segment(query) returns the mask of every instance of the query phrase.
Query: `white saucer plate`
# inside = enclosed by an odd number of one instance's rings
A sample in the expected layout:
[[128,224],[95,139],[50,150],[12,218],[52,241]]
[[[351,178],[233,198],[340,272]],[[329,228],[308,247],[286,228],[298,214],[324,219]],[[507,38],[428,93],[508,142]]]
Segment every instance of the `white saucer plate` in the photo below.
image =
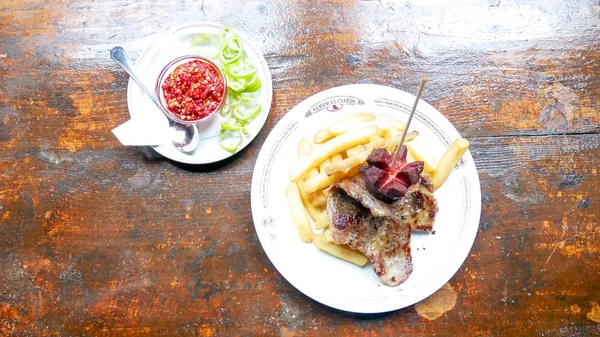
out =
[[[201,141],[195,151],[188,153],[179,152],[172,144],[152,147],[160,154],[170,159],[181,163],[192,164],[207,164],[217,162],[227,158],[242,150],[254,139],[264,125],[270,111],[272,99],[272,83],[271,74],[263,55],[244,34],[234,29],[241,39],[246,55],[256,66],[262,85],[258,95],[258,100],[262,107],[262,112],[248,126],[249,132],[235,153],[231,153],[221,148],[219,144],[220,123],[225,118],[220,115],[208,122],[199,126]],[[223,26],[216,23],[201,22],[178,26],[159,36],[154,44],[144,51],[134,63],[140,78],[149,89],[154,90],[159,74],[166,64],[177,57],[195,53],[190,46],[190,41],[197,36],[204,33],[217,34]],[[128,85],[128,107],[131,118],[150,118],[166,125],[168,120],[136,84],[131,78]]]

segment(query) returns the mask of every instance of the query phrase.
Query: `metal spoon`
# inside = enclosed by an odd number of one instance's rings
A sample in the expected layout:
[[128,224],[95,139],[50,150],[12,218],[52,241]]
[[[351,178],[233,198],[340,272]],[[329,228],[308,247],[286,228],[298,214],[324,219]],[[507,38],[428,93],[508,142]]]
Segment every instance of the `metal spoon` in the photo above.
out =
[[[170,137],[174,146],[181,152],[191,152],[199,145],[199,131],[195,125],[186,125],[178,123],[168,118],[169,124],[169,129]],[[127,72],[130,76],[139,86],[152,100],[165,116],[169,116],[154,94],[147,88],[135,74],[128,55],[122,47],[116,46],[110,52],[110,56],[121,68]]]

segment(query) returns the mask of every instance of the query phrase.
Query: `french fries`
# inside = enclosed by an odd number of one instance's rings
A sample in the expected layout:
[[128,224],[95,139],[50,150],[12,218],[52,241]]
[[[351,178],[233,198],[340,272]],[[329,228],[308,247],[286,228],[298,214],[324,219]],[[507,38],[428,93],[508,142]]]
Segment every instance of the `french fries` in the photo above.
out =
[[326,212],[323,212],[317,219],[315,222],[315,228],[316,230],[325,229],[329,227],[329,220],[328,216]]
[[324,236],[327,242],[332,243],[334,243],[334,241],[331,235],[331,231],[329,229],[325,229],[323,233]]
[[300,193],[296,184],[295,183],[291,183],[287,185],[285,191],[286,197],[288,201],[288,206],[293,220],[296,225],[297,230],[301,240],[304,242],[311,242],[312,238],[312,230],[301,199]]
[[306,139],[304,138],[299,141],[298,150],[298,158],[300,158],[309,155],[312,151],[312,146],[310,142]]
[[365,147],[362,145],[357,145],[356,147],[348,149],[346,152],[347,153],[347,157],[352,157],[357,155],[365,150]]
[[422,146],[418,143],[414,142],[408,142],[404,145],[406,145],[407,149],[411,154],[413,158],[417,161],[424,161],[424,166],[423,170],[430,175],[435,172],[437,167],[437,163],[428,151]]
[[[353,123],[366,122],[370,121],[375,120],[376,117],[374,115],[366,113],[358,113],[348,118],[333,124],[330,127],[339,124]],[[335,137],[336,135],[329,132],[329,127],[328,128],[322,129],[317,132],[314,137],[314,143],[319,144],[323,143]]]
[[312,168],[318,166],[325,160],[335,154],[361,144],[367,143],[370,139],[372,135],[379,134],[380,131],[378,127],[374,126],[367,127],[347,132],[328,141],[313,149],[313,151],[307,156],[301,158],[294,164],[290,168],[289,175],[290,181],[295,181]]
[[406,161],[407,163],[411,163],[415,161],[415,159],[412,155],[410,151],[407,151]]
[[327,241],[324,235],[315,234],[313,237],[313,243],[321,250],[329,254],[352,263],[362,267],[367,264],[368,258],[360,252],[341,245],[337,245],[333,243],[327,242]]
[[328,129],[322,129],[317,132],[314,137],[314,143],[316,144],[320,144],[325,142],[333,138],[334,137],[333,135],[329,133]]
[[312,203],[309,201],[311,201],[311,197],[310,193],[306,192],[305,182],[302,180],[298,180],[296,183],[299,191],[300,193],[301,199],[305,207],[313,221],[316,221],[322,212],[320,208],[321,207],[316,206]]
[[[347,158],[333,165],[333,163],[325,168],[325,173],[328,175],[334,175],[340,172],[347,173],[354,169],[358,168],[361,164],[365,162],[373,149],[383,147],[387,149],[390,148],[394,148],[400,140],[401,134],[398,135],[386,140],[380,137],[372,137],[371,141],[368,145],[367,148],[360,152],[353,153],[352,157],[349,153]],[[411,132],[406,135],[405,141],[410,141],[415,138],[418,134],[417,132]]]
[[389,129],[393,128],[402,131],[404,130],[404,125],[401,121],[387,120],[377,120],[368,122],[362,121],[358,122],[354,121],[351,121],[336,123],[329,127],[328,131],[330,135],[337,136],[349,131],[374,125],[378,127],[382,132],[386,132]]
[[305,181],[305,189],[307,193],[313,193],[317,191],[325,188],[329,186],[338,181],[351,176],[359,172],[358,165],[346,173],[339,172],[329,175],[326,173],[321,173]]
[[341,153],[339,153],[331,157],[331,164],[335,164],[341,162],[343,159],[343,157]]
[[331,166],[331,158],[326,158],[319,166],[319,171],[321,172],[325,171],[326,168],[330,166]]
[[392,139],[396,137],[401,136],[403,130],[399,130],[395,128],[390,128],[386,130],[386,132],[385,139],[388,140]]
[[[298,149],[298,158],[304,157],[312,152],[312,146],[310,142],[306,139],[302,138],[299,142]],[[314,168],[309,171],[305,176],[307,177],[305,178],[310,178],[318,174],[319,173],[318,169]]]
[[313,205],[316,207],[324,206],[326,203],[326,198],[325,194],[321,193],[313,193],[310,201],[312,205]]
[[365,122],[372,121],[376,119],[376,116],[372,114],[368,113],[357,113],[337,123],[359,122]]
[[[368,261],[368,257],[346,245],[336,245],[331,235],[329,217],[326,210],[328,188],[338,181],[357,174],[361,165],[364,165],[371,152],[377,148],[384,148],[392,152],[398,144],[404,129],[404,124],[398,121],[388,120],[376,120],[373,114],[361,113],[332,124],[320,130],[314,135],[313,144],[307,139],[301,139],[297,148],[298,160],[291,165],[289,172],[290,183],[284,188],[292,220],[296,226],[300,239],[305,242],[311,242],[324,252],[363,267]],[[412,141],[418,136],[418,132],[414,131],[407,134],[404,141],[407,148],[407,162],[424,161],[424,171],[429,174],[436,189],[442,185],[469,146],[469,142],[461,137],[456,140],[437,162],[424,146]],[[323,234],[314,233],[309,219],[312,219],[315,231],[322,231]]]
[[460,137],[455,140],[442,156],[440,160],[437,164],[437,168],[431,177],[434,185],[434,189],[439,188],[444,182],[452,170],[456,165],[465,152],[469,147],[470,143],[465,139]]
[[[315,221],[319,217],[322,212],[318,207],[313,205],[310,201],[310,195],[305,192],[304,184],[304,180],[301,179],[296,182],[303,203],[311,218]],[[312,151],[312,146],[310,142],[306,139],[301,139],[298,145],[298,157],[300,158],[309,155]],[[318,169],[313,169],[306,174],[307,178],[310,178],[318,174]]]

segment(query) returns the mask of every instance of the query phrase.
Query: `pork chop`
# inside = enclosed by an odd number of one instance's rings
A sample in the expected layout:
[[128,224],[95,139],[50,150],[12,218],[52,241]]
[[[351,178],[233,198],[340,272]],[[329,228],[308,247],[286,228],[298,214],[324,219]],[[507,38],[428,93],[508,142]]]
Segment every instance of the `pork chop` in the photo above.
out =
[[410,244],[411,228],[418,229],[431,229],[437,208],[437,202],[433,196],[430,181],[424,176],[426,180],[411,186],[403,197],[395,202],[388,204],[372,196],[367,189],[365,180],[362,174],[358,174],[340,181],[332,186],[328,191],[327,210],[330,222],[330,231],[333,241],[337,244],[346,244],[352,248],[359,250],[369,258],[376,274],[385,285],[395,286],[402,283],[411,275],[413,269],[410,251]]
[[391,216],[408,222],[413,230],[423,230],[428,231],[432,229],[434,220],[438,210],[437,202],[433,194],[433,185],[430,179],[426,175],[422,175],[419,183],[410,186],[404,196],[400,199],[391,203],[387,203],[376,198],[372,194],[368,192],[366,180],[360,173],[349,178],[340,181],[336,184],[343,189],[349,196],[356,200],[364,207],[370,210],[374,216],[382,217]]

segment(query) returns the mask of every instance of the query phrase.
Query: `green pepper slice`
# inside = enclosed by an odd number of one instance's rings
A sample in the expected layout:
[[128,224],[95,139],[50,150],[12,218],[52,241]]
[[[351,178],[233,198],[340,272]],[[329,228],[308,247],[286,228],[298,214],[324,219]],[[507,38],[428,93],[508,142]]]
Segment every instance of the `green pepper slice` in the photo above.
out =
[[254,119],[262,110],[260,103],[256,99],[242,95],[239,96],[242,96],[238,98],[236,106],[232,109],[232,113],[234,117],[242,121],[248,122]]
[[219,39],[224,41],[232,37],[237,37],[237,34],[230,28],[231,27],[225,26],[221,28],[219,32]]
[[230,95],[226,95],[224,104],[222,108],[219,112],[221,116],[226,117],[230,115],[231,111],[231,100],[229,96]]
[[221,128],[222,130],[235,131],[240,131],[244,134],[248,134],[247,127],[247,122],[238,119],[234,118],[230,118],[222,122],[221,123]]
[[202,55],[216,60],[221,66],[227,81],[228,93],[223,107],[219,113],[226,119],[221,122],[221,131],[219,135],[219,145],[228,152],[235,153],[243,143],[244,135],[248,134],[248,124],[260,114],[262,107],[253,93],[260,89],[262,85],[257,67],[246,55],[243,49],[242,42],[238,35],[230,27],[223,27],[218,34],[202,34],[190,40],[190,47]]
[[231,63],[227,66],[226,70],[231,76],[239,78],[250,79],[256,74],[257,70],[254,64],[249,60],[245,57],[240,57],[239,59]]
[[221,130],[219,137],[219,142],[221,147],[228,152],[233,153],[238,149],[241,144],[243,139],[243,135],[240,131],[226,130]]
[[259,74],[255,74],[252,80],[248,81],[244,90],[244,92],[254,92],[261,88],[262,84],[258,75]]
[[242,53],[242,47],[241,42],[237,36],[229,38],[223,43],[219,57],[223,64],[226,65],[236,61],[241,57]]
[[228,88],[235,92],[242,92],[246,87],[247,83],[245,79],[244,78],[240,78],[232,77],[228,75],[226,75]]
[[219,44],[211,34],[204,33],[194,38],[190,41],[190,47],[200,54],[208,57],[212,59],[220,57],[219,56],[220,47]]

